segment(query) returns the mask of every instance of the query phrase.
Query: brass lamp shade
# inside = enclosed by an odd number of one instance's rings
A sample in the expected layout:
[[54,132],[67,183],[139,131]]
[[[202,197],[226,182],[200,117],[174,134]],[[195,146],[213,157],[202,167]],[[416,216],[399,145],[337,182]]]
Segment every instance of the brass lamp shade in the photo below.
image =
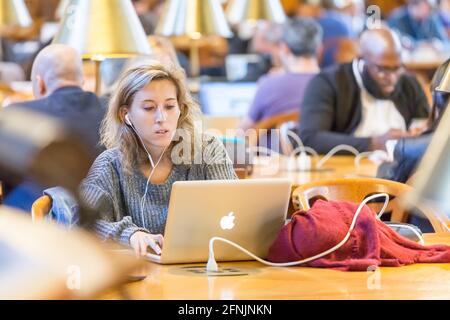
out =
[[216,35],[224,37],[231,37],[232,33],[226,20],[225,15],[219,0],[167,0],[165,4],[161,18],[155,33],[164,36],[188,36],[193,39],[197,39],[202,36],[211,35]]
[[255,22],[261,20],[268,21],[279,24],[284,23],[286,19],[286,15],[282,6],[279,0],[231,0],[227,8],[227,15],[228,21],[232,24],[237,24],[245,22]]
[[85,59],[100,60],[107,58],[116,58],[127,57],[138,54],[150,54],[151,50],[141,23],[130,0],[70,0],[67,6],[61,25],[53,43],[67,44],[77,49]]
[[0,0],[0,27],[11,26],[28,27],[32,25],[32,20],[26,5],[23,0]]

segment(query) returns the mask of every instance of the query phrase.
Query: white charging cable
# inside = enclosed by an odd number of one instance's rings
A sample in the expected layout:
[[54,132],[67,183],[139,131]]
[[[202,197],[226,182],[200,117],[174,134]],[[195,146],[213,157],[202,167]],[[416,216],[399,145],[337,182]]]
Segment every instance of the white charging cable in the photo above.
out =
[[[294,140],[298,144],[297,148],[293,149],[292,143],[288,140],[287,142],[292,150],[288,157],[291,158],[296,156],[296,154],[300,152],[300,155],[297,163],[300,170],[312,170],[311,162],[312,164],[311,158],[308,154],[318,157],[319,155],[317,151],[310,147],[305,146],[303,142],[300,137],[296,134],[292,132],[288,132],[287,135]],[[331,150],[316,164],[315,169],[321,169],[325,163],[331,159],[335,154],[341,151],[346,151],[351,153],[355,155],[355,165],[359,170],[361,159],[363,158],[379,152],[386,153],[381,150],[360,153],[357,149],[349,145],[342,144],[335,147]],[[252,147],[251,151],[255,153],[265,153],[266,155],[270,155],[283,156],[279,152],[260,146]]]
[[367,203],[377,198],[381,197],[385,197],[385,201],[383,206],[380,212],[377,216],[377,218],[381,217],[386,209],[389,203],[389,195],[385,193],[379,193],[371,196],[365,199],[358,207],[354,216],[351,224],[349,230],[343,240],[335,246],[321,253],[316,255],[309,258],[298,261],[286,263],[273,263],[262,259],[258,257],[254,254],[244,248],[233,242],[229,240],[223,238],[217,237],[212,238],[209,243],[209,257],[206,268],[207,272],[218,272],[218,266],[214,254],[214,241],[220,241],[226,243],[232,246],[246,254],[252,258],[266,265],[276,267],[285,267],[296,266],[300,265],[316,260],[332,253],[340,248],[348,241],[355,226],[358,218],[362,210]]
[[343,151],[347,151],[354,154],[356,156],[357,156],[361,153],[358,150],[353,147],[349,145],[342,144],[335,147],[331,150],[317,163],[316,167],[319,169],[333,156],[338,152]]

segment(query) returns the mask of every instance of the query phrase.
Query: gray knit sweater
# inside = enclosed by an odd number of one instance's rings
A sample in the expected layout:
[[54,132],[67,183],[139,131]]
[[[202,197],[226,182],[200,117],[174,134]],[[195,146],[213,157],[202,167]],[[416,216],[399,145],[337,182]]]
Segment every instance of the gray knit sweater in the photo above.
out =
[[165,226],[172,184],[177,181],[206,180],[216,180],[237,179],[231,160],[227,156],[223,144],[214,137],[204,137],[202,150],[203,158],[202,164],[180,165],[174,165],[172,171],[166,181],[162,184],[150,184],[145,201],[145,208],[142,220],[140,203],[145,191],[147,179],[138,168],[129,174],[123,169],[120,150],[116,148],[104,152],[95,161],[87,177],[83,182],[81,188],[81,195],[88,205],[99,210],[101,217],[96,224],[96,230],[102,239],[113,239],[125,244],[129,244],[130,237],[137,231],[149,232],[153,234],[163,234]]

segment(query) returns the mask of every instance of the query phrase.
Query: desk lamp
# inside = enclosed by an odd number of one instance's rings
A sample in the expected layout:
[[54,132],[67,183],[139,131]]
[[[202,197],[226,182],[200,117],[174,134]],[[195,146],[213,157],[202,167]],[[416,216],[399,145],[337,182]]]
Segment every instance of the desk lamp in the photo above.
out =
[[232,33],[229,27],[219,0],[167,0],[163,9],[162,15],[155,32],[157,34],[168,37],[173,36],[187,36],[190,40],[190,53],[191,77],[198,77],[200,73],[199,48],[199,41],[202,36],[213,35],[217,35],[223,37],[231,37]]
[[84,59],[91,59],[96,64],[96,94],[100,95],[101,87],[100,66],[101,62],[107,58],[125,58],[137,55],[145,55],[151,53],[151,49],[143,28],[141,23],[133,6],[131,0],[70,0],[67,5],[59,30],[52,43],[67,44],[77,49],[82,55]]

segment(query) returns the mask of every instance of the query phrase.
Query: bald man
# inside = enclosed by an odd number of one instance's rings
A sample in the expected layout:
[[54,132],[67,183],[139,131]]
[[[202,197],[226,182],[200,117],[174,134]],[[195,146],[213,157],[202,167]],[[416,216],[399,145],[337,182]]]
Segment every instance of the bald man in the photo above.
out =
[[[80,138],[98,154],[102,152],[103,148],[99,146],[99,129],[104,113],[99,100],[95,94],[83,91],[81,87],[83,83],[82,60],[77,51],[66,45],[55,44],[46,47],[37,55],[32,68],[32,82],[34,95],[36,100],[13,105],[7,108],[21,107],[32,109],[56,118],[79,135]],[[27,182],[19,186],[7,186],[5,204],[29,211],[33,203],[38,197],[42,196],[43,188],[31,182]]]
[[300,125],[300,136],[304,144],[311,147],[321,154],[325,154],[338,145],[344,144],[352,146],[361,152],[385,149],[387,140],[394,140],[412,135],[410,128],[414,119],[425,119],[428,115],[429,105],[426,97],[419,83],[413,76],[406,73],[402,67],[401,54],[401,44],[396,34],[386,27],[377,29],[367,30],[360,36],[360,51],[359,58],[350,63],[335,66],[323,71],[310,82],[301,110]]
[[99,139],[99,127],[103,117],[104,111],[97,96],[90,92],[85,92],[81,87],[83,83],[83,78],[82,59],[78,52],[70,46],[59,44],[54,44],[46,47],[38,54],[33,64],[31,76],[32,83],[35,100],[15,105],[28,108],[48,114],[62,120],[70,128],[79,133],[81,138],[99,154],[102,150],[98,145]]

